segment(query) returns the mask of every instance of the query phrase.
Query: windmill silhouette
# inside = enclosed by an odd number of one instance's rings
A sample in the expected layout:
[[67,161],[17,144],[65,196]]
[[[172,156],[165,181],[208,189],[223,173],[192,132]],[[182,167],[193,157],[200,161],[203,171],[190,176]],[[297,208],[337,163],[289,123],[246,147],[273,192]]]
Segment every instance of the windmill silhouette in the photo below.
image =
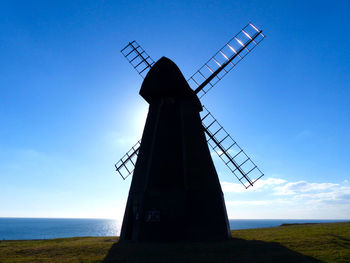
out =
[[146,53],[136,41],[130,42],[121,52],[144,79],[139,93],[149,104],[149,110],[142,137],[115,165],[116,169],[125,181],[128,176],[133,175],[123,221],[120,240],[147,241],[192,240],[224,240],[230,238],[230,231],[224,199],[217,173],[207,144],[215,151],[229,169],[246,188],[251,186],[264,175],[260,170],[199,100],[220,80],[264,39],[263,32],[250,22],[242,29],[197,71],[186,81],[180,70],[170,59],[163,57],[156,62]]

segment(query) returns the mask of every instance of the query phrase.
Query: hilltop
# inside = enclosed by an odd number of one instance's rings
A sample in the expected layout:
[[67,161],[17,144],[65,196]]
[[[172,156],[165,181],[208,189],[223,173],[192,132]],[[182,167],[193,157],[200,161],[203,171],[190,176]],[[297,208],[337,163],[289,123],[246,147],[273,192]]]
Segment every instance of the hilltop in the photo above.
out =
[[118,243],[118,237],[83,237],[43,240],[19,241],[0,241],[0,263],[19,262],[127,262],[250,262],[350,262],[350,222],[342,223],[311,224],[299,225],[288,225],[270,228],[239,230],[232,231],[232,240],[225,242],[208,242],[204,243],[194,242],[155,244]]

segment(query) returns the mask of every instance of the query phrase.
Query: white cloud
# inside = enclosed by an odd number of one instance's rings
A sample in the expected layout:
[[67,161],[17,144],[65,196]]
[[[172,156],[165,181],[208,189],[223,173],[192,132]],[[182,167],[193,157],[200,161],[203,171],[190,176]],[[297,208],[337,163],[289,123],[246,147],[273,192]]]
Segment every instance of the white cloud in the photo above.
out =
[[267,200],[255,200],[249,201],[251,200],[244,201],[245,200],[241,201],[227,201],[226,204],[228,206],[238,206],[255,205],[268,205],[273,203],[273,201]]
[[243,185],[239,183],[236,183],[221,181],[221,185],[223,192],[230,192],[239,193],[249,191],[254,191],[259,189],[282,184],[287,182],[286,180],[278,178],[269,178],[265,179],[261,179],[256,182],[253,187],[249,187],[248,189],[245,189]]
[[279,186],[274,188],[275,194],[280,195],[293,195],[293,194],[309,192],[316,191],[323,191],[336,190],[336,188],[339,188],[339,184],[329,183],[309,183],[305,181],[297,181],[299,182],[294,182],[288,183],[282,186]]
[[279,185],[282,184],[286,183],[287,181],[283,179],[277,178],[268,178],[266,179],[261,179],[256,182],[253,187],[257,188],[261,188],[265,186]]
[[328,202],[332,201],[340,203],[343,201],[344,202],[348,202],[350,205],[350,186],[340,186],[337,184],[333,184],[336,186],[333,186],[327,189],[318,190],[311,193],[297,194],[295,196],[296,199],[301,199],[306,200],[310,203],[317,203]]
[[236,193],[245,192],[246,190],[242,184],[238,183],[234,183],[222,181],[219,183],[221,183],[222,191],[225,192],[234,192]]
[[[280,178],[268,178],[259,180],[255,185],[247,190],[239,183],[221,182],[222,188],[225,193],[225,197],[228,213],[231,218],[296,218],[343,219],[350,218],[350,186],[347,184],[334,183],[328,182],[318,183],[303,181],[289,182]],[[247,195],[242,195],[246,191],[251,192]],[[231,193],[235,193],[233,200],[232,197]]]

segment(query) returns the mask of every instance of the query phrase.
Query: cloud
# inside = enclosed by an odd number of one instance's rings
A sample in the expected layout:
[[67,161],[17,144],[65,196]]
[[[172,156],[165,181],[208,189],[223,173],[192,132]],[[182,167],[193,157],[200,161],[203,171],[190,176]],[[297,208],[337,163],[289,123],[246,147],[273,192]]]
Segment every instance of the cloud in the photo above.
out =
[[278,185],[286,183],[287,181],[283,179],[277,178],[269,178],[265,179],[261,179],[257,181],[254,185],[255,188],[260,188],[268,186]]
[[[269,178],[260,180],[252,187],[245,189],[240,183],[221,182],[222,188],[225,194],[226,203],[229,215],[235,217],[247,218],[251,217],[260,218],[322,218],[326,219],[335,218],[341,219],[350,218],[350,186],[346,184],[327,182],[318,183],[303,181],[290,182],[284,179],[278,178]],[[235,193],[233,201],[230,193]],[[243,194],[245,192],[251,192],[247,195]]]
[[301,194],[296,194],[294,198],[300,200],[304,200],[309,203],[346,203],[350,204],[350,186],[341,186],[337,184],[333,184],[336,186],[333,186],[327,189],[318,190],[310,190],[313,192]]
[[228,206],[238,206],[255,205],[268,205],[273,203],[273,201],[269,200],[248,200],[244,201],[245,200],[241,201],[227,201],[226,204]]
[[269,188],[269,187],[278,185],[286,183],[287,181],[283,179],[277,178],[268,178],[266,179],[261,179],[256,182],[253,187],[249,187],[248,189],[245,189],[242,184],[222,181],[221,182],[220,181],[223,192],[230,192],[239,193],[249,191],[255,191],[259,189],[265,188]]
[[279,186],[274,188],[275,194],[280,195],[291,195],[301,193],[317,191],[323,191],[336,190],[336,188],[339,188],[339,184],[329,183],[309,183],[305,181],[297,181],[299,182],[294,182],[288,183],[282,186]]
[[323,201],[340,200],[349,196],[350,198],[350,186],[345,185],[341,186],[340,184],[334,183],[312,183],[305,181],[289,182],[284,179],[278,178],[269,178],[265,179],[261,179],[255,183],[253,187],[246,189],[239,183],[235,183],[223,181],[220,181],[223,192],[228,193],[241,193],[249,191],[253,192],[256,191],[262,192],[263,190],[267,195],[280,196],[284,196],[290,200],[302,200],[308,201],[312,200]]
[[236,193],[245,192],[246,190],[242,184],[238,183],[234,183],[222,181],[220,181],[223,192],[234,192]]
[[275,195],[283,196],[287,196],[291,199],[299,202],[303,202],[307,204],[315,204],[346,203],[350,204],[350,186],[342,185],[334,183],[309,183],[305,181],[299,181],[297,182],[286,183],[285,185],[276,187],[273,190]]

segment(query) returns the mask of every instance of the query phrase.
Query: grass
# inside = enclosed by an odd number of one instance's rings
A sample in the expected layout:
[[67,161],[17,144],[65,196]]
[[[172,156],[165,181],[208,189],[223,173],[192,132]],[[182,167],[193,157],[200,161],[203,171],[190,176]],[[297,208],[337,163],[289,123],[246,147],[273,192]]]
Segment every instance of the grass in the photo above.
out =
[[43,240],[9,241],[0,241],[0,263],[15,262],[57,262],[63,263],[64,262],[102,262],[104,258],[107,254],[110,248],[118,239],[109,237],[79,237],[75,238],[66,238]]
[[232,231],[232,235],[237,238],[242,238],[246,240],[262,240],[266,242],[276,242],[291,250],[296,251],[304,255],[307,255],[324,262],[350,262],[350,222],[343,223],[333,223],[317,224],[293,225],[271,228],[253,229],[234,231]]
[[43,262],[47,263],[60,262],[167,262],[350,262],[350,222],[346,223],[337,223],[298,225],[293,225],[270,228],[240,230],[232,231],[232,240],[225,242],[206,242],[202,243],[196,242],[171,243],[157,244],[139,244],[130,242],[118,243],[118,237],[89,237],[23,241],[0,241],[0,263],[21,262]]

